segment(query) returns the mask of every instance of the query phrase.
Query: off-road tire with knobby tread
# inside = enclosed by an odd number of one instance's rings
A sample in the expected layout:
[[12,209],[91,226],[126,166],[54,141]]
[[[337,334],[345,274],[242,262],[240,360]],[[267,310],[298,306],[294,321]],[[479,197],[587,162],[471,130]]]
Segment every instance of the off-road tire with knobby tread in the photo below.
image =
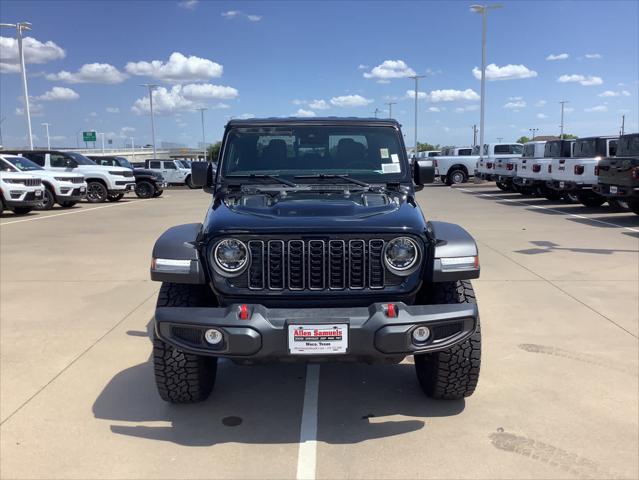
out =
[[505,183],[496,181],[496,185],[500,190],[505,191],[509,191],[509,186]]
[[[183,352],[154,336],[153,343],[153,355],[155,379],[157,388],[160,396],[165,401],[178,404],[199,402],[207,399],[211,392],[215,383],[217,368],[217,357],[201,356]],[[157,307],[195,307],[214,306],[215,302],[213,294],[207,286],[163,283],[158,296]]]
[[[478,383],[481,359],[481,332],[478,320],[477,330],[466,340],[443,351],[425,354],[416,354],[414,360],[418,380],[424,392],[430,397],[436,399],[456,400],[472,395]],[[474,291],[470,281],[456,281],[454,282],[437,283],[429,285],[424,300],[431,304],[447,304],[476,303]]]

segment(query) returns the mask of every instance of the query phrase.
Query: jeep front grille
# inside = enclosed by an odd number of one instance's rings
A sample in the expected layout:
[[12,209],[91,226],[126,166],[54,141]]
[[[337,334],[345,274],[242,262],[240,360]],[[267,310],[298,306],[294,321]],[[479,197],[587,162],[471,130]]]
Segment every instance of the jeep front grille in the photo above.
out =
[[378,238],[362,239],[295,239],[251,240],[247,242],[251,257],[251,263],[245,275],[230,280],[234,287],[247,288],[254,290],[282,290],[303,291],[380,289],[390,285],[399,285],[403,279],[388,272],[383,265],[383,252],[387,240]]

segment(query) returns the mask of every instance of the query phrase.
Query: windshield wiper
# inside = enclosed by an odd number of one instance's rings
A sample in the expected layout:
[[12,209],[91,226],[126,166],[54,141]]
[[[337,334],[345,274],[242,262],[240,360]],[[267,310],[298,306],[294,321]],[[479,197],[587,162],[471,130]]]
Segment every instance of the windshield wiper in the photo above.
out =
[[293,188],[297,188],[299,186],[294,183],[287,180],[283,179],[276,175],[258,174],[237,174],[235,175],[225,175],[224,178],[235,178],[240,179],[238,178],[253,179],[265,179],[272,180],[276,182],[280,183]]
[[316,174],[301,175],[294,176],[295,179],[334,179],[338,178],[343,179],[351,183],[370,189],[372,187],[367,183],[350,177],[346,174],[327,174],[320,173]]

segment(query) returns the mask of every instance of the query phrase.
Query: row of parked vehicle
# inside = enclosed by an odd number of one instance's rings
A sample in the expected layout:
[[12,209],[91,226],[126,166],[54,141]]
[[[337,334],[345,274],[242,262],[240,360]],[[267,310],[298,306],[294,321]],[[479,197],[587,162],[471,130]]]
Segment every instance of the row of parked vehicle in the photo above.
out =
[[117,156],[85,156],[80,153],[49,150],[2,150],[0,154],[0,212],[7,208],[17,214],[25,214],[34,209],[47,210],[58,204],[64,208],[70,208],[83,199],[91,203],[116,202],[123,198],[126,193],[133,192],[140,198],[160,197],[168,184],[193,186],[190,180],[191,174],[190,162],[183,160],[148,160],[144,163],[132,165],[126,158]]

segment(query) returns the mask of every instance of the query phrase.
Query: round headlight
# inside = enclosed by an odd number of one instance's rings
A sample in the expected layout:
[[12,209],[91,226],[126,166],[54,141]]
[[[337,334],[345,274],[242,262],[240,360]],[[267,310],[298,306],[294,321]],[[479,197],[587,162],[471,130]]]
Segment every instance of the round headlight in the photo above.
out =
[[384,260],[387,267],[394,273],[401,275],[407,275],[412,273],[412,269],[416,266],[419,258],[419,247],[415,241],[408,237],[398,237],[388,242],[384,252]]
[[242,241],[231,238],[220,241],[215,247],[213,255],[215,264],[222,273],[233,274],[240,274],[249,263],[249,253],[246,245]]

